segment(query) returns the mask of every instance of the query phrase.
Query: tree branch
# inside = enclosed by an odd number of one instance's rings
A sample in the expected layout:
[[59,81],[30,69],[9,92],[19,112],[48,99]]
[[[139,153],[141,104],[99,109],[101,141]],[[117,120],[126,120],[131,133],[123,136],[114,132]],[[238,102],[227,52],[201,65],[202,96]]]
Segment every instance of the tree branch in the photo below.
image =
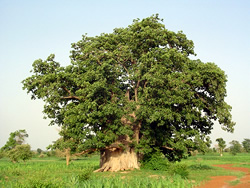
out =
[[207,103],[207,102],[203,97],[198,94],[200,93],[195,93],[195,94],[198,98],[202,100],[202,103],[203,101],[206,105]]
[[173,152],[174,148],[171,148],[167,146],[163,146],[161,147],[169,150],[172,150]]
[[76,96],[73,96],[70,90],[69,90],[64,86],[61,88],[64,89],[69,95],[70,96],[62,97],[62,99],[75,99],[80,100],[80,98]]
[[62,97],[62,99],[73,99],[80,100],[80,98],[76,96],[65,96],[67,97]]
[[102,65],[101,61],[97,58],[97,63],[101,66]]
[[138,80],[135,88],[135,101],[138,102],[138,89],[140,84],[140,80]]
[[144,83],[144,90],[146,87],[148,82],[147,79]]
[[71,95],[70,89],[69,91],[64,85],[62,88],[63,89],[70,95]]
[[130,92],[128,88],[125,94],[125,98],[126,96],[129,102],[130,100]]
[[122,64],[123,69],[124,68],[130,78],[130,76],[128,69],[125,67],[125,65],[119,61],[117,61],[121,66]]
[[87,153],[93,152],[97,150],[95,147],[95,149],[91,148],[93,149],[89,149],[82,151],[83,152],[73,154],[72,156],[80,156]]

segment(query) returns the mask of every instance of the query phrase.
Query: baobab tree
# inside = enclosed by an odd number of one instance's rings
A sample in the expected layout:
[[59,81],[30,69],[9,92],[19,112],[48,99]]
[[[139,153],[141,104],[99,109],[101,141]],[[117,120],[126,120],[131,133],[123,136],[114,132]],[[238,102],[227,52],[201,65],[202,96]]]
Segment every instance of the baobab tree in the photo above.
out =
[[41,99],[45,102],[44,111],[47,117],[51,119],[51,124],[59,125],[67,137],[81,141],[78,149],[84,151],[100,150],[100,171],[114,171],[139,168],[139,158],[159,150],[170,160],[180,160],[191,148],[196,147],[195,143],[205,142],[212,129],[215,119],[219,122],[224,130],[232,132],[234,125],[231,115],[231,107],[225,102],[227,77],[224,72],[215,63],[204,63],[200,60],[192,60],[190,56],[195,55],[193,42],[187,38],[183,32],[174,32],[167,30],[157,14],[141,20],[135,19],[132,24],[125,28],[117,28],[111,33],[104,33],[95,37],[84,35],[79,42],[72,44],[71,58],[71,64],[65,67],[60,66],[60,63],[56,62],[52,54],[45,60],[38,59],[33,64],[32,75],[23,81],[23,88],[30,94],[32,99]]

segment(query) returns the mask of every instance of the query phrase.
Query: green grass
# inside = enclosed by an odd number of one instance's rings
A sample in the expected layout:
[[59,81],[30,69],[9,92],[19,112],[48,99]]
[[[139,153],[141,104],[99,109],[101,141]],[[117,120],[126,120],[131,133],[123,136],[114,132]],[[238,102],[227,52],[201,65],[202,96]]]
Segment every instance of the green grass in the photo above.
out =
[[[32,187],[46,187],[50,188],[59,187],[117,187],[127,187],[125,188],[134,187],[171,187],[175,188],[182,187],[194,187],[200,184],[203,180],[208,180],[210,176],[232,175],[240,178],[245,174],[241,172],[229,171],[211,165],[216,164],[235,164],[235,166],[250,168],[250,163],[245,162],[250,160],[250,154],[240,154],[233,156],[229,154],[224,154],[223,158],[216,154],[208,154],[206,155],[199,155],[188,158],[177,164],[187,166],[189,174],[187,178],[183,178],[178,172],[172,173],[176,171],[155,171],[146,169],[122,172],[113,172],[93,173],[93,170],[97,169],[99,165],[99,156],[84,157],[77,160],[73,160],[69,166],[66,167],[65,160],[51,157],[43,158],[35,158],[22,164],[22,162],[14,164],[4,158],[0,160],[0,187],[23,187],[27,188]],[[234,184],[240,183],[239,181],[230,183]]]
[[[212,165],[221,164],[234,164],[234,166],[239,166],[243,167],[250,168],[250,162],[246,163],[246,161],[250,161],[250,154],[246,153],[236,154],[238,155],[234,156],[228,153],[224,153],[224,156],[220,157],[218,153],[214,153],[212,154],[208,154],[204,155],[200,154],[196,156],[193,156],[189,158],[182,161],[182,163],[184,163],[190,167],[191,167],[191,172],[190,170],[189,178],[197,182],[200,182],[205,180],[209,180],[211,176],[235,176],[239,178],[241,178],[244,174],[245,173],[241,172],[225,170],[221,168],[212,166]],[[205,169],[203,170],[198,168],[201,166]],[[197,166],[197,168],[192,168],[193,166]]]

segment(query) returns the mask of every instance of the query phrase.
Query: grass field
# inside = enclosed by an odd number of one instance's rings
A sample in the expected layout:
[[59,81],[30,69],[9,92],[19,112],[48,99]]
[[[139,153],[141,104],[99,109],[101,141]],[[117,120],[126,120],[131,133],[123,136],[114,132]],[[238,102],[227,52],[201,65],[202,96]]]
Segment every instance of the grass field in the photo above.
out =
[[13,164],[7,158],[0,159],[0,187],[15,187],[40,188],[44,187],[48,188],[61,187],[98,187],[116,188],[143,187],[154,187],[159,188],[163,187],[176,188],[186,187],[185,188],[198,186],[202,181],[207,180],[212,176],[231,175],[239,177],[245,175],[241,172],[232,172],[211,166],[214,164],[234,164],[238,166],[250,168],[250,154],[241,153],[235,156],[226,153],[222,158],[217,154],[210,154],[193,156],[183,160],[179,164],[180,166],[184,166],[188,173],[183,176],[183,171],[156,171],[143,169],[139,170],[119,172],[111,172],[93,173],[93,170],[97,169],[99,165],[99,156],[84,157],[77,160],[73,160],[69,166],[65,166],[65,160],[53,157],[41,158],[35,158],[25,163],[21,162]]

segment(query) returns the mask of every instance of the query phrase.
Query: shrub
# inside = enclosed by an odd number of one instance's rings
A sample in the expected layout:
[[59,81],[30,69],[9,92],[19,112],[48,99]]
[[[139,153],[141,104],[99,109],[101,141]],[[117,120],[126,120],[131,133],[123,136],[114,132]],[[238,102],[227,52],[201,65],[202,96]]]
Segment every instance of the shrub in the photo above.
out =
[[234,140],[230,142],[231,146],[230,147],[230,151],[232,155],[236,155],[237,153],[241,153],[242,149],[242,147],[240,143],[239,142],[239,141]]
[[17,161],[21,160],[25,161],[32,158],[32,153],[30,149],[31,149],[30,146],[31,145],[25,144],[21,145],[18,145],[14,148],[7,152],[7,156],[11,159],[12,162],[19,162]]
[[0,159],[4,157],[5,156],[3,151],[0,151]]
[[48,157],[52,157],[57,155],[54,153],[56,153],[53,149],[52,151],[47,151],[43,153]]
[[195,164],[194,165],[190,165],[189,168],[189,169],[194,170],[210,170],[214,168],[212,167],[207,165]]
[[165,159],[160,152],[157,152],[153,153],[153,154],[149,156],[145,156],[144,159],[141,164],[142,164],[142,168],[152,170],[161,170],[165,171],[167,170],[169,166],[169,162]]
[[195,151],[190,151],[191,156],[196,156],[198,154],[198,150],[193,150]]
[[46,156],[44,154],[40,154],[39,157],[40,158],[44,158]]
[[189,174],[188,167],[187,165],[183,164],[175,163],[171,163],[159,152],[155,152],[150,156],[145,158],[143,162],[142,163],[142,168],[152,170],[157,170],[168,171],[170,174],[175,175],[179,175],[183,178],[187,178]]
[[85,181],[91,178],[91,176],[93,173],[93,168],[84,168],[86,169],[82,169],[80,173],[77,175],[79,182],[84,181]]
[[58,149],[55,149],[55,156],[60,158],[64,158],[66,155],[65,151],[62,151]]
[[[68,178],[67,185],[66,187],[89,187],[85,185],[87,184],[85,183],[89,184],[86,182],[91,181],[91,177],[93,173],[93,168],[87,168],[83,169],[78,173],[71,176],[69,180]],[[91,182],[91,187],[93,187],[93,185]],[[95,182],[94,182],[95,184],[97,183]]]
[[42,149],[38,148],[37,151],[38,154],[41,154],[42,153]]
[[188,178],[189,173],[188,168],[188,166],[184,164],[175,163],[171,165],[169,169],[170,173],[174,175],[179,175],[183,178],[186,179],[184,178]]

